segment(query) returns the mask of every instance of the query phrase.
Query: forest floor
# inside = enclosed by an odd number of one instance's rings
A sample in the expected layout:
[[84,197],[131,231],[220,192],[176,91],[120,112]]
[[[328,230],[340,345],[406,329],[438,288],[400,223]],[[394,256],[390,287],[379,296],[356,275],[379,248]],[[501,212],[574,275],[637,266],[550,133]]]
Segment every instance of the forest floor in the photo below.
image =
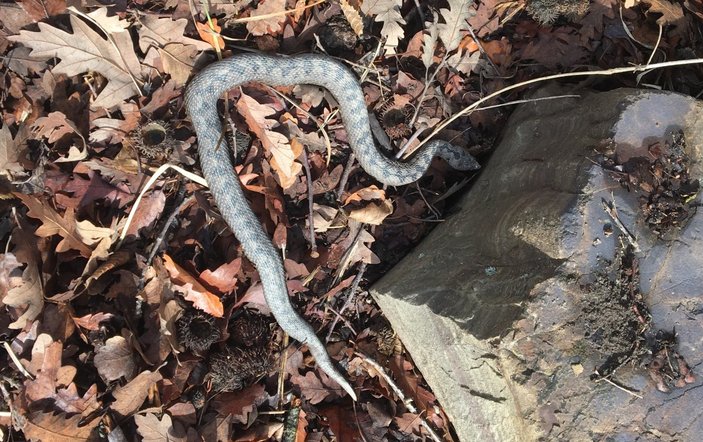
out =
[[[220,215],[206,188],[172,168],[162,174],[158,167],[168,163],[200,176],[196,137],[184,108],[183,92],[191,76],[215,60],[250,51],[287,53],[316,52],[338,58],[359,74],[366,101],[394,149],[436,131],[436,136],[467,149],[481,161],[487,159],[514,103],[527,88],[514,88],[483,103],[478,100],[524,81],[555,74],[638,66],[700,57],[703,8],[699,1],[615,0],[415,1],[237,1],[206,6],[181,0],[118,2],[109,7],[69,8],[65,0],[0,3],[0,47],[3,77],[0,92],[0,238],[4,253],[0,255],[0,432],[3,440],[97,440],[110,433],[119,440],[341,440],[455,440],[450,421],[365,288],[440,221],[449,197],[470,182],[470,176],[436,160],[418,183],[386,190],[353,162],[334,100],[323,90],[305,85],[277,88],[252,83],[229,92],[225,126],[236,129],[236,139],[251,146],[237,153],[238,172],[252,208],[283,255],[293,305],[326,341],[329,354],[341,365],[360,399],[356,402],[317,369],[305,345],[286,339],[265,305],[258,274]],[[698,96],[703,88],[703,73],[697,63],[636,73],[568,79],[601,90],[623,87],[657,88]],[[415,407],[401,400],[391,384],[396,384]]]

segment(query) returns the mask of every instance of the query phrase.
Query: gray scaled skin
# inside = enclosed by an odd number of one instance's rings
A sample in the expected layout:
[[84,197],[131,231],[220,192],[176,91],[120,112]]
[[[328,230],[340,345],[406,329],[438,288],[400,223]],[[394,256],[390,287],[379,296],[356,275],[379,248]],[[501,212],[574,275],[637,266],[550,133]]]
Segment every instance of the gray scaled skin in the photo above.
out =
[[469,153],[446,142],[437,140],[428,143],[408,161],[400,162],[387,158],[378,151],[373,141],[364,97],[357,78],[340,63],[326,56],[314,55],[302,55],[290,57],[256,54],[242,54],[210,65],[196,75],[187,88],[185,95],[185,105],[198,138],[200,162],[206,180],[223,217],[241,243],[245,254],[258,270],[263,286],[266,302],[281,328],[293,338],[308,346],[319,367],[356,401],[356,394],[345,378],[339,373],[312,327],[301,318],[292,307],[288,295],[283,265],[279,255],[248,204],[237,176],[234,172],[228,149],[219,145],[222,135],[222,127],[217,110],[217,101],[226,91],[246,82],[259,82],[274,86],[301,84],[311,84],[324,87],[330,91],[340,105],[340,112],[347,131],[349,143],[363,169],[383,184],[397,186],[414,182],[424,174],[434,156],[442,157],[458,170],[475,170],[480,167]]

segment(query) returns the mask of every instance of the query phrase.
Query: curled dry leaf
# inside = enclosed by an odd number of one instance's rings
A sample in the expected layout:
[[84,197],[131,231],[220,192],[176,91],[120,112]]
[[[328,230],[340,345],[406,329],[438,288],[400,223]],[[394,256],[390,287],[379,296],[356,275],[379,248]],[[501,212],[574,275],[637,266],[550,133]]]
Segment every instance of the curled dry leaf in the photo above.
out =
[[345,205],[366,201],[363,207],[350,210],[349,218],[364,223],[375,225],[380,225],[386,217],[393,213],[393,205],[385,196],[385,192],[374,185],[353,193],[345,200]]
[[205,23],[196,23],[196,26],[198,33],[203,41],[207,43],[218,52],[226,47],[223,39],[220,34],[222,28],[217,24],[217,19],[213,17],[212,22],[212,29],[207,22]]
[[184,298],[192,302],[194,307],[204,311],[214,317],[221,318],[224,313],[224,307],[219,297],[208,290],[195,278],[177,264],[166,254],[163,255],[165,269],[169,272],[172,281],[177,288],[184,292]]
[[239,272],[241,268],[242,260],[241,258],[237,258],[230,262],[222,265],[215,270],[214,271],[206,270],[200,274],[200,278],[209,285],[214,287],[223,293],[229,293],[234,291],[237,284],[237,280],[236,276]]

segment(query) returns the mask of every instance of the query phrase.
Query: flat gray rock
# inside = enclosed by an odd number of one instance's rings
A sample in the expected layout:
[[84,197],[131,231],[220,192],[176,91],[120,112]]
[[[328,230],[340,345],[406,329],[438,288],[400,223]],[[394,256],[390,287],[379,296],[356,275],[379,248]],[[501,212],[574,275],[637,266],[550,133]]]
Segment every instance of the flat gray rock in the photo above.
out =
[[[689,203],[700,200],[694,180],[703,177],[701,165],[703,140],[702,104],[692,98],[671,93],[625,89],[602,93],[575,91],[554,86],[537,91],[537,97],[577,93],[581,98],[554,99],[521,105],[512,115],[497,149],[471,189],[458,203],[454,214],[438,227],[409,255],[376,284],[371,291],[447,412],[461,441],[560,440],[697,440],[703,432],[699,411],[703,392],[693,374],[668,379],[668,365],[677,365],[676,351],[695,373],[701,365],[703,261],[703,216]],[[666,195],[682,193],[693,187],[685,203],[666,203]],[[688,183],[666,167],[680,167],[693,177]],[[655,330],[677,333],[676,339],[668,338]],[[630,242],[616,223],[631,233]],[[646,354],[653,347],[657,355]]]

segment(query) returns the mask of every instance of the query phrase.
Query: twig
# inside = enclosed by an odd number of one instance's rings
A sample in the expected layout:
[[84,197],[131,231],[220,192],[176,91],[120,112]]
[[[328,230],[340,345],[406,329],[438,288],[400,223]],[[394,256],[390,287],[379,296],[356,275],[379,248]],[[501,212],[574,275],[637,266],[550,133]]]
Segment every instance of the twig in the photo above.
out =
[[617,209],[612,201],[608,201],[603,198],[602,197],[601,201],[605,211],[610,217],[613,221],[616,226],[626,237],[628,242],[633,248],[635,252],[639,252],[640,250],[639,246],[636,239],[632,233],[628,230],[620,220],[617,211]]
[[335,312],[336,314],[335,318],[329,328],[328,333],[326,337],[326,342],[329,342],[332,334],[340,318],[343,318],[343,315],[346,309],[351,305],[351,301],[355,298],[356,291],[362,279],[364,274],[367,267],[367,263],[362,262],[356,275],[350,286],[346,291],[347,295],[345,302],[339,312]]
[[[406,398],[402,391],[379,364],[362,353],[355,352],[355,355],[359,356],[363,361],[373,367],[376,371],[388,384],[396,395],[403,403],[410,413],[418,414],[418,411],[414,405],[412,398]],[[432,440],[436,442],[441,442],[442,440],[429,425],[425,419],[418,415],[418,419],[420,419],[421,425],[428,433]]]
[[354,165],[355,155],[353,152],[351,152],[348,159],[338,185],[337,192],[337,199],[340,201],[344,193],[345,188]]
[[30,379],[34,379],[33,375],[26,370],[17,357],[8,343],[4,340],[3,345],[8,355],[21,374]]
[[180,213],[183,208],[193,200],[192,194],[188,199],[184,198],[184,187],[182,186],[178,193],[177,201],[178,199],[182,200],[169,216],[164,225],[156,240],[153,244],[146,262],[145,271],[151,264],[154,257],[157,253],[168,231],[175,220],[176,216]]
[[573,72],[550,75],[529,80],[508,86],[502,89],[492,93],[468,106],[445,121],[436,127],[431,134],[419,144],[423,145],[445,128],[461,117],[470,113],[483,103],[507,92],[516,89],[532,84],[563,78],[589,76],[609,76],[624,73],[630,73],[662,68],[695,64],[703,64],[703,59],[698,59],[680,60],[651,64],[653,65],[638,65],[630,67],[622,67],[605,70],[601,70],[581,72]]
[[314,212],[313,208],[314,204],[314,198],[312,182],[312,178],[309,161],[305,150],[303,147],[302,152],[303,166],[305,170],[307,181],[309,220],[309,238],[308,238],[310,245],[310,255],[313,259],[319,257],[317,250],[315,238],[314,223]]
[[[627,388],[623,386],[622,386],[615,382],[610,380],[608,377],[601,377],[595,380],[596,383],[603,381],[631,395],[640,399],[644,397]],[[596,370],[596,374],[600,374],[597,372]]]
[[118,245],[119,246],[126,236],[129,227],[135,215],[137,209],[144,195],[149,189],[158,179],[159,177],[169,169],[172,169],[178,172],[185,177],[205,187],[208,187],[207,183],[204,178],[183,169],[181,167],[170,164],[164,164],[157,169],[152,177],[147,181],[133,205],[129,215],[120,235]]
[[278,393],[278,408],[281,409],[283,405],[284,393],[284,380],[286,368],[287,360],[287,355],[286,355],[289,343],[289,338],[288,334],[284,332],[283,335],[283,339],[281,357],[279,372],[277,389]]

